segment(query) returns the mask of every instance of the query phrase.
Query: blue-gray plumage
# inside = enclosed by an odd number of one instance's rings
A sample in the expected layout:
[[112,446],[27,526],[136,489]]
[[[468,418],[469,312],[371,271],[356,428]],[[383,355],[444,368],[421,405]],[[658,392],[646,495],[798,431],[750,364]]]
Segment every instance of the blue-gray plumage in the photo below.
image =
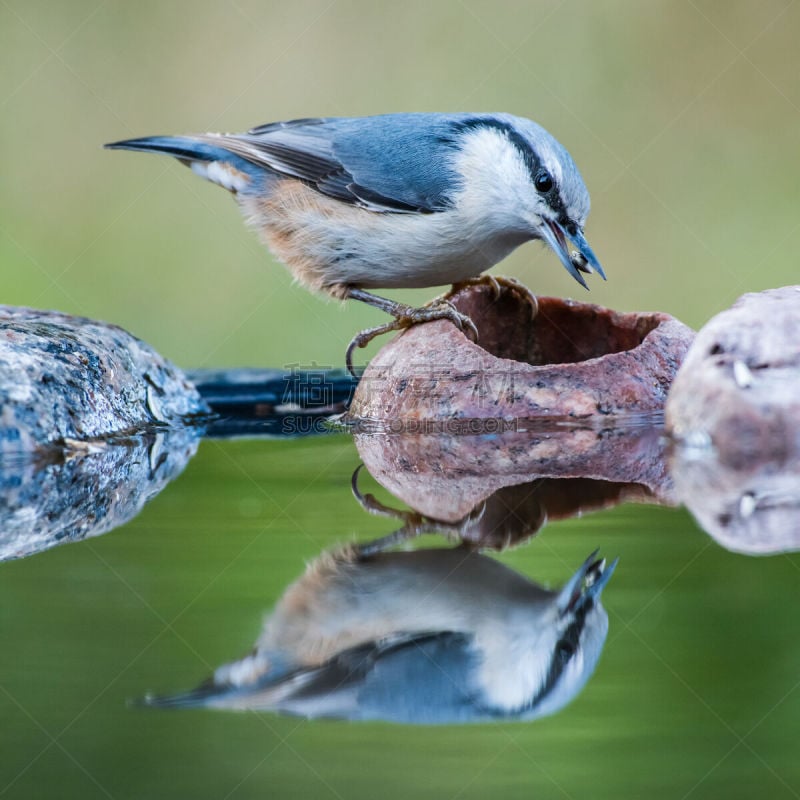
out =
[[423,287],[471,282],[527,240],[538,239],[548,242],[570,274],[586,288],[581,272],[605,275],[582,233],[589,210],[589,195],[569,152],[535,122],[503,113],[461,114],[393,114],[361,118],[305,119],[259,126],[244,134],[209,134],[149,137],[108,144],[109,148],[159,152],[173,155],[202,176],[233,192],[250,223],[301,284],[337,297],[358,299],[393,314],[395,321],[357,336],[350,347],[362,346],[379,333],[436,318],[446,318],[475,333],[473,324],[442,297],[420,310],[373,295],[365,289]]
[[459,723],[511,718],[532,719],[558,711],[580,691],[594,670],[606,637],[608,622],[599,597],[614,568],[592,554],[560,591],[547,590],[490,558],[463,548],[386,553],[362,558],[354,547],[320,557],[285,593],[264,624],[263,632],[249,656],[218,668],[211,679],[194,690],[170,696],[148,696],[143,703],[158,707],[268,710],[314,718],[378,719],[406,723]]

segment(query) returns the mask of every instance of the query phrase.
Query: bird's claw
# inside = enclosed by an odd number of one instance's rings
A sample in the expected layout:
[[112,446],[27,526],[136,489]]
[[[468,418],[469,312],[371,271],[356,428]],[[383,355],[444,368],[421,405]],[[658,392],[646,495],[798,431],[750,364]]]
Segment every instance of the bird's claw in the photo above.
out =
[[476,326],[469,316],[460,312],[448,298],[446,297],[436,299],[419,311],[426,311],[426,320],[445,319],[451,322],[462,332],[475,343],[477,343],[479,334]]
[[378,326],[360,331],[352,339],[347,348],[345,356],[345,362],[347,371],[355,378],[359,377],[353,366],[352,359],[355,349],[365,347],[377,336],[405,327],[400,324],[399,319],[396,319],[391,322]]
[[351,480],[351,490],[354,497],[364,510],[371,514],[401,520],[403,525],[388,535],[363,543],[353,545],[358,558],[369,558],[399,545],[403,545],[425,534],[441,534],[459,540],[461,545],[474,549],[481,548],[480,541],[469,536],[470,532],[479,522],[485,513],[486,501],[479,504],[460,520],[453,522],[438,520],[413,510],[396,509],[386,505],[369,493],[362,493],[358,485],[358,480],[363,464],[354,471]]
[[450,298],[463,288],[471,286],[488,286],[492,291],[495,301],[505,292],[512,292],[530,305],[532,320],[537,316],[539,308],[537,296],[526,286],[515,278],[504,276],[497,276],[487,274],[474,278],[465,280],[453,285],[452,289],[445,297]]
[[361,331],[354,336],[347,348],[345,356],[346,369],[354,377],[358,377],[352,363],[353,354],[356,348],[363,348],[379,335],[397,330],[404,330],[418,324],[443,319],[450,321],[462,332],[476,343],[478,339],[478,332],[477,328],[469,316],[459,312],[451,302],[445,298],[438,298],[420,309],[407,306],[401,307],[395,319],[388,323]]

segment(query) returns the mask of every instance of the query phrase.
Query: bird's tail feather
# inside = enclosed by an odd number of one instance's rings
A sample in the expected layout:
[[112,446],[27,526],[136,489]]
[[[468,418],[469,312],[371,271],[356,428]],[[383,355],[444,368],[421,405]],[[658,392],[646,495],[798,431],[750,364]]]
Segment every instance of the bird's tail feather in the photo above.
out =
[[126,140],[105,144],[105,148],[165,154],[175,157],[202,177],[231,191],[238,192],[246,190],[264,178],[264,169],[243,158],[213,140],[212,136],[198,136],[153,136]]
[[150,694],[132,701],[130,705],[164,709],[199,708],[204,707],[235,710],[247,709],[254,710],[276,710],[284,700],[301,690],[321,674],[325,672],[324,668],[298,668],[290,673],[268,673],[260,680],[246,683],[240,686],[226,682],[219,682],[212,677],[193,689],[169,695],[156,695]]
[[224,148],[191,136],[151,136],[108,143],[103,146],[107,149],[122,149],[136,151],[161,153],[173,156],[180,159],[191,161],[195,160],[208,161],[223,160],[231,157],[231,153]]
[[211,679],[193,689],[170,695],[158,695],[148,694],[143,697],[130,701],[130,705],[159,708],[182,708],[203,707],[220,694],[222,688]]

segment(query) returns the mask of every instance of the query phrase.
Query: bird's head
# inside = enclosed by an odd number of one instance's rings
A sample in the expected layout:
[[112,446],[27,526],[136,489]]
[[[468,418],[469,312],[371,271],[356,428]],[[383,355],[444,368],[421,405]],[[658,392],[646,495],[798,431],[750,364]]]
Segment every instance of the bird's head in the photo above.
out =
[[607,566],[605,559],[599,559],[595,550],[554,598],[549,663],[540,684],[525,716],[537,717],[553,713],[561,708],[580,692],[595,669],[605,642],[608,628],[608,617],[600,602],[600,594],[615,570],[617,559]]
[[567,150],[543,128],[530,120],[506,114],[489,114],[474,117],[462,123],[457,169],[463,180],[462,202],[477,207],[478,203],[496,228],[511,231],[524,239],[541,239],[551,247],[567,270],[584,288],[588,288],[582,274],[595,272],[605,279],[605,274],[583,233],[590,206],[589,194],[581,175]]
[[579,694],[591,676],[599,660],[608,632],[608,617],[600,602],[600,595],[616,567],[616,561],[607,566],[604,559],[598,559],[596,550],[580,567],[560,591],[551,591],[538,587],[528,602],[509,606],[507,623],[478,637],[478,649],[481,655],[477,682],[482,705],[496,716],[531,720],[557,712]]

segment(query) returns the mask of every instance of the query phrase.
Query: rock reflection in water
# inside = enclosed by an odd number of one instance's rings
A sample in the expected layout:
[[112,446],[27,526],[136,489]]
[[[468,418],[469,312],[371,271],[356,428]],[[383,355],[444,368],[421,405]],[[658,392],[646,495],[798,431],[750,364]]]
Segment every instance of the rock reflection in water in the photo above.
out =
[[86,443],[78,449],[43,451],[30,458],[0,460],[0,561],[29,556],[63,543],[78,541],[108,532],[136,516],[147,502],[180,474],[197,449],[199,437],[193,429],[175,429],[121,440]]
[[633,419],[629,425],[616,424],[603,428],[575,425],[537,425],[490,435],[377,433],[355,432],[355,444],[363,463],[372,476],[391,493],[425,515],[451,521],[459,520],[480,502],[502,487],[525,483],[537,478],[586,478],[621,484],[638,484],[648,491],[656,502],[671,502],[672,482],[666,463],[666,449],[660,417]]
[[[353,474],[352,491],[357,500],[368,513],[397,519],[403,524],[396,531],[380,539],[361,545],[362,552],[375,552],[426,534],[441,534],[476,548],[501,550],[521,544],[535,535],[549,521],[576,516],[626,503],[658,503],[650,490],[640,484],[620,483],[584,478],[537,478],[522,484],[502,487],[486,499],[477,503],[464,517],[453,521],[423,514],[416,510],[396,509],[380,502],[372,494],[362,493],[357,482],[360,468]],[[448,508],[448,498],[442,497],[443,507]]]
[[629,502],[672,505],[672,482],[666,466],[665,447],[660,427],[638,425],[601,431],[587,429],[511,432],[496,436],[356,434],[356,446],[369,473],[387,490],[413,510],[394,509],[359,491],[356,473],[352,487],[355,496],[368,512],[397,518],[403,524],[396,532],[373,544],[378,548],[426,533],[442,533],[481,548],[501,549],[521,542],[534,535],[549,520],[567,518]]
[[558,711],[579,692],[593,672],[606,639],[608,620],[599,598],[615,567],[592,554],[560,591],[550,591],[488,557],[461,548],[382,553],[365,557],[353,546],[320,556],[285,593],[268,619],[252,654],[218,668],[209,680],[194,690],[176,695],[144,698],[146,705],[171,708],[204,707],[241,710],[268,710],[312,718],[325,717],[429,724],[460,723],[510,718],[532,719]]
[[800,551],[800,459],[777,461],[769,459],[756,459],[748,464],[726,464],[711,451],[695,452],[690,448],[681,447],[673,454],[672,463],[678,495],[703,529],[728,550],[749,555],[765,555]]

